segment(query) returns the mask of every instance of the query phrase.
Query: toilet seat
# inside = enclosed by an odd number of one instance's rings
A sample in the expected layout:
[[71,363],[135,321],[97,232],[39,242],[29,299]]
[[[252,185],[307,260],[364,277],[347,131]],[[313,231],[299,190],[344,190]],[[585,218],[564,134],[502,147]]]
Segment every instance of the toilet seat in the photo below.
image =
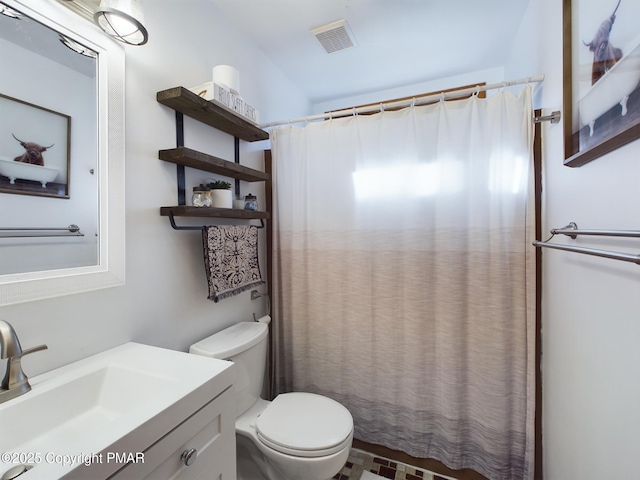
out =
[[256,430],[258,438],[262,443],[275,450],[285,454],[303,457],[317,457],[326,456],[338,452],[348,446],[352,439],[353,421],[350,413],[343,405],[329,398],[315,394],[298,392],[283,394],[276,397],[257,419],[256,424]]

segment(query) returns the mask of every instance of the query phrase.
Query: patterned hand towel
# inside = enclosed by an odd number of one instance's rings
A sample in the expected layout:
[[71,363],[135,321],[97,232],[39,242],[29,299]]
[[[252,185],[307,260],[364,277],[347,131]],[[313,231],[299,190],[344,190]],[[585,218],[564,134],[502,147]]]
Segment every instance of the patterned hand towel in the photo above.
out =
[[264,283],[261,277],[258,260],[258,231],[256,226],[234,225],[224,225],[222,226],[208,226],[204,228],[203,233],[204,255],[206,272],[208,283],[208,299],[217,302],[222,299],[235,295]]

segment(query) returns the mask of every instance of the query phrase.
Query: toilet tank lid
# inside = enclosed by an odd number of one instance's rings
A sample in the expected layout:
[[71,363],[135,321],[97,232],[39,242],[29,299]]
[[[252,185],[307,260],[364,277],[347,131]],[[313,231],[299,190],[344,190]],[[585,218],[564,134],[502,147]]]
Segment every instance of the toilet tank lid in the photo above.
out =
[[189,352],[191,353],[225,360],[246,350],[252,347],[265,338],[268,332],[268,325],[256,322],[242,322],[231,326],[196,343],[191,346]]

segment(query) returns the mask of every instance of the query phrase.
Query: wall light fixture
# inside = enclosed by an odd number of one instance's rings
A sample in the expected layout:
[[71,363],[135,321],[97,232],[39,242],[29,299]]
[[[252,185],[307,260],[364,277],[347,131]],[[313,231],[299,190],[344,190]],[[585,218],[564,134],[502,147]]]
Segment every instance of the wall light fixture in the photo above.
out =
[[99,6],[94,15],[94,20],[101,29],[109,35],[122,42],[131,45],[144,45],[148,40],[148,33],[143,24],[144,20],[141,0],[101,0]]
[[21,19],[21,14],[18,12],[6,6],[0,4],[0,14],[4,15],[11,18],[17,19]]

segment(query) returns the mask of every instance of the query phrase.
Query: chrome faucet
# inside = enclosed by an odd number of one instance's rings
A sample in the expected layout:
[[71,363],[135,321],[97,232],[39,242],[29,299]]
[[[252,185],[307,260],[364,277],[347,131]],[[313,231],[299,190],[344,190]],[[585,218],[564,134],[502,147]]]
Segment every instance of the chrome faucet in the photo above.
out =
[[0,404],[17,397],[31,390],[31,386],[28,381],[28,377],[24,374],[21,364],[22,357],[31,353],[47,349],[47,345],[40,345],[26,350],[22,350],[20,343],[13,327],[6,321],[0,320],[0,359],[7,359],[7,364],[6,373],[0,385]]

